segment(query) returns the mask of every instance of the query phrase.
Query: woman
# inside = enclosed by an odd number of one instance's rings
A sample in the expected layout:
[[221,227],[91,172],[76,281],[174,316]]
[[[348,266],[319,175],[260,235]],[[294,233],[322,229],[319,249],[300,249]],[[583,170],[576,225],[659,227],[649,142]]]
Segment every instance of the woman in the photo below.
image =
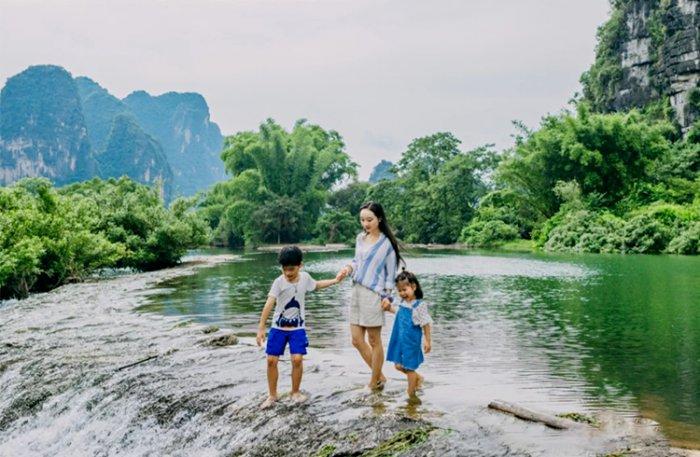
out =
[[356,238],[355,256],[351,263],[341,270],[342,276],[351,275],[353,282],[350,306],[350,319],[352,343],[372,371],[369,387],[374,390],[383,388],[386,380],[382,372],[384,353],[381,337],[381,329],[385,322],[382,301],[388,298],[395,285],[394,281],[399,263],[402,259],[399,252],[399,245],[388,224],[382,206],[375,202],[367,202],[360,209],[360,221],[364,230]]

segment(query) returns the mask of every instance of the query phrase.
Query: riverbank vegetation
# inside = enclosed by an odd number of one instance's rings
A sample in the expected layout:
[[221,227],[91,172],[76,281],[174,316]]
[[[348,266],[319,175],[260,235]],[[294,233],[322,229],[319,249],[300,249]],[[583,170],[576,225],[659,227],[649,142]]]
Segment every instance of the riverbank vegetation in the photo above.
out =
[[176,200],[169,208],[165,208],[157,190],[134,182],[127,178],[104,180],[95,179],[55,189],[48,180],[41,178],[28,178],[8,187],[0,187],[0,298],[27,296],[29,292],[49,290],[62,284],[80,280],[101,268],[130,268],[138,270],[152,270],[176,264],[187,249],[206,243],[208,236],[208,226],[191,210],[194,200]]

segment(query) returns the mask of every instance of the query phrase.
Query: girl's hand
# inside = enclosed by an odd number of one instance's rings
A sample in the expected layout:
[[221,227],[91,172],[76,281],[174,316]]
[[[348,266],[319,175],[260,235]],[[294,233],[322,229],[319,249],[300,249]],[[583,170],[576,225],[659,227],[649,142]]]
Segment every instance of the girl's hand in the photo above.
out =
[[256,336],[256,342],[258,346],[262,346],[262,344],[265,340],[266,338],[265,329],[259,329]]
[[391,302],[388,298],[384,298],[381,303],[382,309],[385,311],[391,311]]
[[431,341],[429,340],[425,340],[424,343],[424,351],[426,354],[431,352]]
[[337,274],[335,278],[336,282],[340,282],[347,276],[347,272],[345,268],[342,268]]

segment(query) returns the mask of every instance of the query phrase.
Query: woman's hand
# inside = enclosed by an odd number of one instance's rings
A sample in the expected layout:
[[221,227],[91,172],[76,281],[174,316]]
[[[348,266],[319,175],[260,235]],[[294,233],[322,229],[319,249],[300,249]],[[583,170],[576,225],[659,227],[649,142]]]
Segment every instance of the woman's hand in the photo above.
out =
[[340,282],[347,276],[347,272],[346,267],[345,267],[338,272],[335,278],[336,282]]
[[426,354],[431,352],[431,341],[428,339],[427,338],[424,342],[424,351]]
[[265,341],[266,337],[266,333],[264,328],[259,328],[256,337],[256,342],[258,346],[262,346],[262,343]]
[[391,306],[392,301],[388,298],[384,298],[381,302],[381,305],[384,311],[392,311]]

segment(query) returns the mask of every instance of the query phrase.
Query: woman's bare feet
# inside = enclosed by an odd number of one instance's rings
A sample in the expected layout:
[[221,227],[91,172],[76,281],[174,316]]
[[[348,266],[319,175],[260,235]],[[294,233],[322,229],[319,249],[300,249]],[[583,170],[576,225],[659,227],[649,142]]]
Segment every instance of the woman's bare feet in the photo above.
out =
[[279,399],[275,396],[270,395],[267,398],[260,406],[260,409],[267,409],[274,405],[274,403]]
[[387,378],[382,374],[379,379],[374,385],[370,384],[366,387],[370,390],[373,391],[382,391],[385,387],[387,380]]
[[290,398],[292,402],[297,404],[305,402],[308,398],[307,396],[300,392],[294,392],[296,393],[292,393]]

